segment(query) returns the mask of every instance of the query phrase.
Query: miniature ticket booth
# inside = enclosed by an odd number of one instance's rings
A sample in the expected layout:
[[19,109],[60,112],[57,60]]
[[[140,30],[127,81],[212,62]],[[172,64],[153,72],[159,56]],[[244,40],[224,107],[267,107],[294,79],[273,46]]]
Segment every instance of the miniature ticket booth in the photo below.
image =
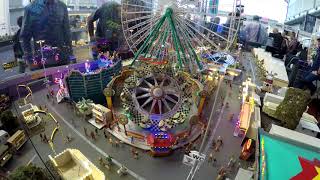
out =
[[89,120],[90,123],[99,129],[100,129],[106,125],[107,123],[112,121],[112,115],[111,110],[107,108],[102,105],[98,104],[94,104],[93,103],[92,108],[93,119]]
[[151,147],[151,154],[154,156],[165,156],[171,153],[172,151],[172,147],[174,143],[174,138],[170,133],[164,132],[155,132],[157,133],[152,133],[147,136],[147,142]]

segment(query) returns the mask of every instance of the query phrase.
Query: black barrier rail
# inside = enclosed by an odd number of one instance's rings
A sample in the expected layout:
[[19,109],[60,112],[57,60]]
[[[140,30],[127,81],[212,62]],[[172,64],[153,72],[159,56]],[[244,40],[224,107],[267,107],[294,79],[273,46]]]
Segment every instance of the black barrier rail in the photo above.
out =
[[[42,68],[41,70],[31,71],[33,72],[28,72],[5,78],[0,80],[0,94],[5,94],[9,96],[13,99],[17,99],[19,97],[18,93],[16,89],[17,86],[23,84],[25,85],[32,82],[43,79],[45,76],[44,71]],[[65,65],[63,66],[48,68],[46,68],[46,74],[48,79],[52,82],[55,77],[60,77],[61,73],[65,74],[70,72],[71,70],[75,69],[75,70],[83,68],[85,62],[81,62],[81,63]],[[114,73],[118,73],[121,71],[122,63],[121,61],[117,61],[113,66],[108,68],[107,70],[113,74]],[[30,86],[30,87],[33,92],[40,90],[44,88],[45,88],[45,84],[41,82],[40,82]],[[111,79],[112,75],[110,75]]]

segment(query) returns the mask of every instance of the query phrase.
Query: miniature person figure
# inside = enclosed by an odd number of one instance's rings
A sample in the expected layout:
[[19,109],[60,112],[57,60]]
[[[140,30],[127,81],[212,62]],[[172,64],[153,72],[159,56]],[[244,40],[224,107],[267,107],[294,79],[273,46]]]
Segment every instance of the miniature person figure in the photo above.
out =
[[72,139],[70,132],[66,137],[67,142],[70,142]]
[[208,163],[211,163],[213,160],[213,154],[212,152],[209,154]]
[[235,164],[235,159],[233,154],[230,158],[230,159],[227,166],[229,167],[227,168],[233,168]]
[[88,129],[84,127],[84,132],[87,137],[88,135],[87,130]]
[[98,129],[95,129],[95,132],[98,137],[99,133],[98,135]]
[[51,99],[50,98],[49,94],[46,94],[47,100]]
[[112,160],[112,158],[109,154],[106,158],[106,160],[109,166],[110,164],[111,166]]
[[212,148],[214,149],[216,146],[216,141],[214,139],[212,143]]
[[102,157],[99,157],[98,160],[100,165],[103,166],[104,166],[105,163],[104,162]]
[[221,136],[219,136],[217,140],[216,147],[215,145],[215,150],[217,153],[220,149],[220,148],[223,144]]
[[116,140],[113,142],[115,143],[115,147],[119,147],[119,142],[120,141]]
[[44,142],[48,143],[49,141],[45,133],[43,137],[44,138]]
[[226,174],[226,169],[222,166],[219,170],[218,175],[216,179],[217,180],[223,180],[225,178]]
[[179,142],[179,138],[180,140],[179,135],[175,140],[174,145],[177,145]]
[[109,141],[109,142],[112,146],[113,148],[114,144],[113,140],[110,136]]
[[93,140],[96,140],[95,134],[92,130],[90,134],[90,135]]
[[130,140],[131,144],[134,144],[134,137],[132,136],[131,135]]
[[217,141],[219,143],[222,145],[223,145],[222,137],[220,136],[218,136]]
[[226,103],[226,107],[228,110],[229,106],[229,103],[227,101]]
[[216,164],[217,160],[215,156],[213,156],[213,164]]
[[138,156],[139,154],[137,150],[135,150],[134,155],[134,159],[138,159]]
[[120,175],[126,175],[128,172],[127,167],[126,169],[124,165],[121,165],[120,169],[116,172]]
[[183,140],[186,141],[188,137],[188,133],[185,133],[183,137]]
[[41,132],[39,135],[41,139],[42,143],[44,141],[43,138],[43,136]]
[[234,116],[233,112],[231,115],[230,113],[229,120],[230,121],[232,121]]
[[107,139],[107,137],[108,139],[107,134],[105,130],[103,131],[105,139]]
[[131,150],[131,152],[133,156],[134,159],[138,159],[138,151],[133,147]]
[[201,129],[201,135],[204,135],[206,130],[206,128],[204,124]]

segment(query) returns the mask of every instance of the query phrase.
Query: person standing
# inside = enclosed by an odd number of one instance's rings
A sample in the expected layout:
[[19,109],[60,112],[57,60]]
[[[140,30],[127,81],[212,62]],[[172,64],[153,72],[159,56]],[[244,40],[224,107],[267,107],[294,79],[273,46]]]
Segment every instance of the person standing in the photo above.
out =
[[23,58],[23,50],[21,46],[20,39],[20,35],[22,24],[23,18],[21,15],[17,20],[17,24],[19,27],[18,31],[17,31],[13,37],[13,48],[15,59],[15,60],[18,64],[20,73],[24,73],[25,71],[26,64]]
[[104,135],[105,139],[109,139],[108,138],[106,131],[104,129],[103,133],[104,131]]
[[20,36],[22,43],[23,53],[24,51],[23,57],[26,62],[29,66],[31,70],[42,68],[42,66],[40,66],[41,62],[34,63],[34,55],[41,56],[40,53],[41,49],[39,41],[44,41],[42,45],[47,45],[53,47],[57,47],[59,50],[59,61],[55,60],[54,58],[46,61],[45,66],[52,66],[68,64],[70,61],[75,59],[73,55],[72,45],[71,38],[71,33],[69,25],[69,19],[68,10],[66,4],[59,0],[35,0],[25,7],[23,21]]
[[299,84],[298,82],[297,88],[303,89],[305,85],[310,91],[311,96],[316,92],[317,88],[313,83],[314,81],[319,80],[320,80],[320,35],[317,39],[318,46],[316,55],[313,61],[310,61],[308,62],[310,70],[309,68],[309,70],[304,76],[301,82]]
[[264,25],[263,25],[259,22],[260,18],[259,16],[254,16],[253,18],[253,22],[251,22],[245,26],[244,31],[246,44],[251,46],[258,47],[265,44],[266,43],[267,35],[267,31]]
[[[120,4],[119,4],[115,2],[108,2],[106,3],[105,3],[92,14],[88,19],[88,28],[90,39],[90,40],[92,47],[92,55],[94,59],[97,59],[99,54],[97,46],[97,44],[95,44],[101,40],[108,40],[109,43],[110,41],[110,47],[104,51],[116,51],[119,47],[119,43],[123,39],[122,35],[121,26],[121,8]],[[95,33],[94,32],[94,22],[95,22],[98,21]]]
[[287,50],[287,54],[295,55],[297,54],[298,42],[297,37],[296,39],[296,34],[295,32],[291,32],[290,35],[290,37]]
[[45,143],[48,143],[49,141],[45,133],[43,136],[43,138]]
[[44,141],[43,138],[43,136],[41,132],[39,135],[42,142]]
[[87,137],[88,135],[87,128],[84,127],[84,132]]
[[109,144],[110,143],[112,147],[114,147],[114,143],[112,138],[110,136],[109,140]]
[[212,152],[209,154],[208,163],[211,163],[213,160],[213,154]]
[[90,134],[92,139],[92,140],[96,140],[95,134],[92,130]]
[[132,135],[130,138],[130,143],[133,144],[134,144],[134,137]]

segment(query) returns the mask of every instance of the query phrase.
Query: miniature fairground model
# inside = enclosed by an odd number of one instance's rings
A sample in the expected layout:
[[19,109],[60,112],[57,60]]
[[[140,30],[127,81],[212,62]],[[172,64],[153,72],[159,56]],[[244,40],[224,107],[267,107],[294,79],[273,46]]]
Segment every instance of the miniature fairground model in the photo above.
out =
[[[129,130],[137,133],[141,133],[145,136],[148,136],[148,143],[152,151],[157,151],[166,152],[171,150],[175,138],[180,134],[184,132],[189,131],[192,125],[190,121],[191,116],[198,114],[198,107],[201,97],[199,94],[203,89],[202,84],[183,71],[174,71],[170,63],[159,65],[154,65],[143,62],[139,67],[123,71],[122,74],[116,77],[109,83],[108,87],[113,89],[116,93],[113,97],[113,114],[117,120],[125,114],[129,124],[134,124],[134,128]],[[162,143],[156,142],[161,135],[161,141],[166,141]]]

